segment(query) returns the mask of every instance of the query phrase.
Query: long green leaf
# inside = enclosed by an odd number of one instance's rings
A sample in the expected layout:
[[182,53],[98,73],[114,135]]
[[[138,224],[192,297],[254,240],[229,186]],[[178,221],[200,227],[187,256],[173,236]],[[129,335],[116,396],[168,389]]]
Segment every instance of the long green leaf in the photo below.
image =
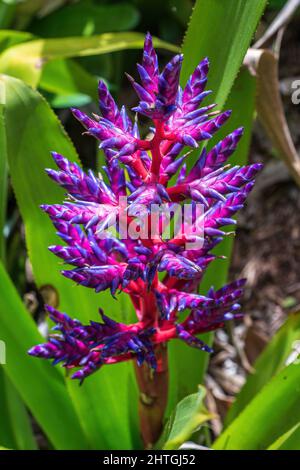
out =
[[4,227],[6,218],[7,198],[7,158],[6,139],[4,121],[4,110],[5,96],[1,92],[0,88],[0,257],[4,262],[5,258],[5,250],[4,231]]
[[[229,0],[222,2],[215,0],[197,0],[183,44],[184,61],[180,84],[184,85],[189,76],[202,58],[208,56],[211,62],[211,69],[209,75],[209,86],[214,92],[212,96],[220,109],[224,104],[241,65],[245,54],[265,5],[266,1],[256,0],[249,2],[241,0]],[[170,348],[171,390],[168,410],[172,409],[177,402],[187,393],[193,392],[197,384],[202,381],[209,357],[203,354],[199,357],[199,352],[175,343]],[[231,130],[242,125],[246,128],[246,134],[231,161],[234,164],[244,164],[247,159],[254,109],[255,82],[246,70],[242,69],[225,107],[233,109],[234,113],[229,123]],[[232,247],[232,239],[228,238],[218,248],[217,252],[227,256],[229,261],[216,261],[206,274],[201,286],[201,291],[205,293],[211,285],[218,287],[226,282],[230,255]],[[229,133],[228,124],[215,138],[221,139],[225,132]],[[211,342],[212,335],[205,335],[204,341]],[[195,155],[190,158],[192,165]]]
[[15,16],[16,6],[14,1],[10,2],[8,2],[1,0],[0,5],[0,28],[9,28],[13,21]]
[[[56,258],[47,250],[48,246],[58,242],[53,226],[39,208],[42,203],[57,203],[63,200],[63,191],[46,176],[44,168],[53,166],[49,151],[55,149],[73,161],[79,161],[74,148],[64,132],[55,115],[42,97],[19,80],[3,75],[1,82],[5,89],[6,101],[6,110],[5,114],[7,138],[7,148],[10,172],[17,200],[25,225],[26,241],[37,285],[50,285],[57,291],[60,301],[59,308],[86,323],[91,319],[98,320],[98,307],[102,306],[108,313],[116,318],[126,315],[127,303],[113,300],[108,292],[97,296],[91,289],[74,286],[72,282],[63,278],[59,272],[59,264]],[[127,379],[131,369],[127,363],[116,366],[108,366],[92,377],[80,388],[77,383],[67,383],[92,448],[106,448],[115,447],[128,448],[131,444],[127,410],[124,406],[125,400]]]
[[213,449],[240,450],[258,450],[267,449],[276,439],[300,422],[299,392],[300,394],[300,365],[295,363],[290,365],[277,374],[253,399],[248,405],[228,427],[224,431],[213,445]]
[[[43,67],[40,79],[39,86],[44,90],[51,93],[62,95],[86,94],[93,99],[97,100],[97,78],[88,73],[84,68],[74,61],[70,59],[58,59],[45,63]],[[0,33],[0,52],[2,52],[10,47],[20,44],[33,39],[35,37],[30,33],[11,30],[2,30]]]
[[[32,87],[36,87],[39,82],[44,64],[56,59],[61,59],[96,55],[128,49],[142,48],[144,41],[144,35],[140,33],[132,32],[126,33],[109,33],[88,37],[78,37],[51,39],[38,39],[12,47],[3,52],[0,57],[0,72],[9,75],[20,78]],[[154,43],[157,47],[164,48],[173,51],[177,51],[177,47],[155,38]]]
[[30,423],[27,411],[15,388],[9,379],[5,374],[5,366],[0,369],[0,401],[1,411],[0,434],[0,442],[6,447],[21,450],[33,450],[37,448]]
[[8,48],[29,40],[33,38],[33,36],[31,33],[27,32],[11,30],[2,30],[4,29],[0,30],[0,52],[2,52],[6,49]]
[[292,347],[294,342],[300,339],[300,313],[291,314],[291,315],[269,343],[254,365],[255,372],[249,376],[245,384],[231,408],[226,418],[226,424],[231,423],[247,405],[251,400],[273,376],[277,374],[285,365],[287,359],[292,351]]
[[268,447],[268,450],[300,450],[300,423],[298,423],[298,424],[278,438],[272,445]]
[[45,362],[34,360],[27,354],[27,350],[34,344],[40,342],[42,338],[38,332],[36,326],[23,305],[11,281],[5,271],[2,264],[0,264],[0,281],[1,285],[0,308],[0,335],[6,346],[6,364],[2,366],[5,372],[36,419],[54,446],[58,449],[82,449],[87,448],[87,443],[69,396],[66,390],[63,377],[58,371],[49,364]]
[[[0,407],[2,411],[1,415],[0,430],[0,440],[6,447],[20,449],[36,449],[36,444],[32,432],[27,412],[16,390],[2,369],[0,369]],[[0,96],[0,204],[0,257],[4,263],[5,257],[4,225],[6,218],[7,194],[7,170],[6,139],[4,121],[4,111],[3,96]]]
[[184,40],[182,49],[185,56],[185,63],[182,74],[182,80],[186,81],[201,58],[207,56],[211,63],[211,68],[208,83],[208,88],[214,91],[212,98],[221,109],[225,103],[255,31],[257,25],[268,0],[198,0],[195,5],[188,29]]

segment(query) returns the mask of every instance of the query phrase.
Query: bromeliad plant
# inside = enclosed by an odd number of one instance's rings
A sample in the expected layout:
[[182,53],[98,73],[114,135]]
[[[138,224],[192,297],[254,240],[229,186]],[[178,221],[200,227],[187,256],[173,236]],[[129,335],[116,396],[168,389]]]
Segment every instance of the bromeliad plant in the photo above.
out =
[[[216,258],[212,251],[227,233],[220,228],[236,223],[232,217],[243,205],[254,184],[253,178],[260,168],[260,164],[230,167],[226,162],[235,149],[243,133],[242,128],[237,129],[209,150],[203,149],[194,166],[188,172],[185,161],[190,153],[184,153],[184,147],[196,148],[202,142],[209,140],[228,119],[231,113],[212,111],[215,105],[199,107],[210,91],[205,91],[209,63],[207,58],[198,65],[183,90],[178,86],[183,55],[176,55],[160,73],[156,54],[149,33],[145,41],[142,63],[137,65],[141,84],[128,77],[140,100],[134,111],[153,120],[150,138],[140,138],[137,122],[132,123],[124,107],[119,110],[104,83],[99,83],[99,105],[102,116],[89,117],[77,109],[72,110],[76,118],[82,122],[88,133],[98,139],[106,157],[105,170],[107,181],[91,172],[84,173],[79,166],[56,153],[52,153],[59,170],[47,169],[48,176],[66,189],[68,196],[63,204],[43,205],[43,209],[50,217],[65,245],[51,246],[50,250],[74,269],[61,271],[64,276],[97,292],[109,289],[114,298],[119,289],[130,296],[137,315],[137,322],[132,324],[116,322],[100,310],[101,321],[84,325],[51,307],[47,307],[57,333],[51,335],[47,343],[35,346],[28,352],[34,356],[51,359],[69,369],[77,369],[71,377],[82,381],[105,365],[134,359],[137,380],[140,391],[140,417],[141,433],[146,446],[152,445],[160,435],[167,400],[168,380],[167,341],[177,338],[200,350],[210,352],[210,348],[199,339],[196,335],[222,327],[225,321],[240,317],[239,302],[245,280],[239,280],[216,291],[212,287],[206,295],[196,293],[206,268]],[[184,226],[180,235],[166,240],[160,231],[154,235],[148,228],[146,237],[126,237],[121,229],[121,198],[127,198],[126,219],[128,223],[137,223],[139,208],[143,205],[149,217],[154,204],[180,204],[189,200],[192,205],[201,204],[204,209],[197,222],[202,224],[203,236],[198,238],[199,245],[191,248],[186,244],[191,240],[198,241],[191,228]],[[117,219],[117,234],[103,236],[103,229],[108,227]],[[189,312],[183,316],[183,309]]]

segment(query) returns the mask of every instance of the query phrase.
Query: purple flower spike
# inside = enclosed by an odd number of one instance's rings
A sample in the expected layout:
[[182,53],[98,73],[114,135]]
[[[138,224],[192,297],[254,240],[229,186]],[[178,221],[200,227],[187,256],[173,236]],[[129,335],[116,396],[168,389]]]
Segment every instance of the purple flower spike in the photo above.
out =
[[[57,153],[52,153],[57,169],[46,169],[50,178],[68,193],[63,203],[41,206],[50,218],[63,244],[52,245],[48,249],[65,263],[62,275],[76,283],[99,292],[108,289],[116,299],[120,290],[129,295],[137,315],[137,322],[130,324],[117,322],[100,312],[100,321],[84,325],[51,307],[46,307],[55,325],[47,342],[30,349],[29,354],[51,360],[73,370],[73,378],[81,381],[105,365],[134,359],[136,363],[158,371],[162,369],[160,354],[162,344],[176,338],[201,351],[212,352],[196,335],[224,326],[226,321],[241,317],[239,301],[246,281],[239,280],[216,291],[212,288],[206,293],[198,293],[204,273],[209,265],[217,257],[211,252],[228,234],[223,227],[236,224],[234,216],[243,206],[254,184],[254,177],[261,168],[260,164],[230,167],[229,160],[243,134],[243,128],[238,128],[208,150],[203,142],[210,139],[230,117],[230,111],[220,112],[213,110],[215,104],[199,106],[210,92],[205,90],[209,65],[208,58],[201,61],[182,90],[179,85],[182,55],[175,56],[160,73],[151,35],[146,35],[142,63],[138,64],[139,84],[134,78],[128,77],[139,98],[138,106],[134,109],[152,120],[152,138],[140,138],[137,122],[133,123],[123,106],[119,110],[105,83],[99,82],[99,105],[101,116],[90,117],[73,108],[74,115],[97,140],[105,155],[105,180],[91,171],[85,172],[76,164]],[[191,208],[191,218],[179,217],[179,231],[166,237],[162,229],[175,220],[174,211],[184,205]],[[193,149],[197,149],[201,141],[202,150],[193,165],[186,165]],[[166,205],[170,210],[169,216],[159,210]],[[158,221],[153,232],[153,213]],[[203,230],[195,232],[194,222]]]

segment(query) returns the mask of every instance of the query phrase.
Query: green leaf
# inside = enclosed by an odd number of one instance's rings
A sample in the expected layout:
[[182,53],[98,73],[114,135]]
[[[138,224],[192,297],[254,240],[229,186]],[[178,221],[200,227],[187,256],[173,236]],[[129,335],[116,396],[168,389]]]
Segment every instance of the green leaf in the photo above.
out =
[[[48,63],[44,66],[39,85],[43,90],[60,96],[60,100],[63,100],[63,97],[67,96],[80,94],[85,95],[96,101],[97,101],[97,95],[98,81],[96,77],[86,72],[84,68],[71,59],[58,59]],[[69,106],[65,101],[65,107]],[[76,106],[73,103],[72,106]]]
[[[56,291],[59,298],[59,309],[86,323],[90,320],[99,320],[98,307],[102,307],[114,318],[128,317],[129,303],[120,296],[120,301],[114,300],[108,292],[97,295],[90,289],[74,285],[71,281],[64,278],[59,272],[60,268],[57,258],[48,251],[47,247],[58,242],[55,230],[45,214],[38,207],[43,203],[58,203],[63,200],[64,191],[52,182],[45,173],[44,168],[54,166],[49,152],[54,149],[74,161],[79,162],[74,148],[52,110],[40,94],[30,88],[21,81],[11,77],[2,76],[0,84],[4,90],[6,102],[5,115],[8,159],[12,182],[21,214],[25,224],[26,242],[37,286],[48,286]],[[126,386],[131,367],[125,363],[119,365],[107,366],[86,381],[82,387],[69,379],[67,383],[82,424],[88,436],[90,446],[95,449],[102,448],[129,448],[131,444],[127,410],[125,406]],[[32,357],[30,361],[41,361]],[[111,423],[118,423],[117,427]]]
[[263,387],[272,377],[285,367],[286,361],[292,352],[295,341],[300,340],[300,313],[294,313],[289,316],[287,320],[268,344],[254,365],[255,372],[249,376],[244,386],[238,395],[226,418],[226,424],[231,423],[247,405],[251,400]]
[[0,264],[0,281],[1,285],[0,310],[1,340],[5,342],[6,348],[6,364],[1,367],[19,393],[22,399],[26,404],[56,449],[82,449],[87,448],[87,443],[69,396],[66,390],[62,374],[48,363],[39,360],[35,360],[27,354],[28,349],[34,344],[41,342],[42,338],[38,332],[36,326],[23,305],[11,281],[5,271],[2,264]]
[[219,108],[223,107],[242,63],[244,57],[252,39],[259,20],[264,10],[267,0],[228,0],[224,1],[214,0],[197,0],[183,44],[182,50],[185,57],[185,64],[183,68],[182,79],[185,83],[195,67],[203,57],[207,56],[211,64],[208,83],[208,88],[213,90],[213,99]]
[[253,399],[247,406],[219,437],[212,447],[218,450],[224,449],[229,450],[258,450],[267,449],[275,440],[294,426],[299,423],[300,419],[299,394],[300,392],[300,365],[295,363],[288,366],[271,379]]
[[268,4],[268,8],[273,9],[279,10],[279,9],[283,8],[285,4],[286,4],[288,0],[269,0]]
[[[229,98],[226,103],[226,108],[233,110],[233,115],[229,121],[217,134],[211,145],[215,142],[220,140],[237,127],[244,126],[245,133],[236,151],[230,159],[230,163],[233,165],[237,164],[242,165],[247,162],[254,112],[255,92],[255,80],[249,73],[246,68],[242,68],[232,90]],[[177,402],[187,394],[194,392],[198,384],[202,382],[209,359],[209,355],[205,353],[187,346],[178,341],[174,342],[169,345],[170,357],[170,392],[168,410],[173,409]],[[208,269],[201,284],[201,293],[206,294],[208,290],[212,286],[218,288],[226,283],[233,241],[233,237],[226,237],[220,246],[215,250],[217,254],[227,256],[227,260],[221,259],[217,259]],[[202,340],[209,344],[212,344],[212,334],[201,335]]]
[[8,48],[27,41],[33,38],[32,34],[28,32],[17,31],[11,30],[1,30],[0,33],[0,52],[1,52]]
[[[20,78],[28,84],[35,88],[38,85],[44,65],[52,60],[103,54],[128,49],[143,48],[144,38],[143,33],[129,32],[124,33],[106,33],[98,36],[49,39],[39,39],[35,40],[9,48],[0,56],[0,71],[5,74]],[[177,47],[155,38],[154,43],[156,47],[164,48],[171,51],[177,51]]]
[[44,38],[49,38],[75,36],[89,36],[114,31],[127,31],[135,27],[139,20],[139,13],[134,6],[129,3],[121,3],[101,5],[97,5],[82,1],[74,5],[68,5],[53,12],[43,18],[39,18],[34,21],[30,28],[33,33]]
[[268,450],[300,450],[300,423],[298,423],[298,424],[278,438],[272,445],[268,447]]
[[167,423],[161,439],[161,444],[158,443],[159,448],[160,446],[165,450],[174,450],[179,448],[184,442],[188,440],[193,433],[205,422],[213,417],[204,408],[203,402],[205,395],[205,388],[199,385],[198,392],[187,396],[181,401],[177,405],[175,410]]
[[[1,367],[0,372],[0,407],[2,411],[1,417],[0,436],[0,440],[6,447],[20,449],[36,449],[36,444],[32,432],[27,412],[17,392],[9,379],[5,375]],[[7,167],[6,140],[4,122],[4,115],[3,96],[0,96],[0,192],[1,196],[0,199],[1,203],[0,208],[0,257],[4,262],[5,256],[4,225],[5,224],[7,204]]]
[[1,414],[0,437],[0,442],[6,447],[21,450],[35,450],[37,447],[33,434],[27,411],[24,406],[20,397],[15,388],[4,372],[5,367],[0,367],[0,400]]
[[[213,91],[213,101],[217,103],[219,108],[222,108],[236,78],[235,85],[226,103],[226,108],[234,110],[233,115],[227,125],[223,127],[210,144],[218,141],[235,128],[244,126],[246,131],[241,143],[230,161],[233,165],[246,163],[247,159],[254,111],[255,81],[246,70],[242,69],[237,79],[236,77],[266,2],[258,0],[251,2],[245,2],[241,0],[229,0],[225,2],[219,2],[215,0],[200,0],[196,2],[183,45],[184,59],[181,80],[183,86],[194,69],[203,57],[208,56],[211,63],[208,85]],[[174,343],[170,348],[170,371],[171,390],[168,409],[172,408],[182,396],[195,390],[196,384],[202,381],[209,359],[208,355]],[[201,284],[201,293],[205,294],[212,285],[216,288],[220,287],[226,282],[233,240],[228,236],[215,252],[227,256],[227,260],[216,260],[207,271]],[[212,334],[201,337],[209,344],[212,342]],[[190,158],[190,167],[197,156],[195,152]],[[179,381],[177,371],[179,366]]]

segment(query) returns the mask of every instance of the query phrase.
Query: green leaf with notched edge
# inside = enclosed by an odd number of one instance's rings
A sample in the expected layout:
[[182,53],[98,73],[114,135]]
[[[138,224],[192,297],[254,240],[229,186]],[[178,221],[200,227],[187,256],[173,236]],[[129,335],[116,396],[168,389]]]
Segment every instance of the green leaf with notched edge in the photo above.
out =
[[300,415],[299,399],[300,391],[300,363],[294,363],[283,369],[266,384],[255,396],[231,424],[223,431],[214,444],[213,448],[219,450],[260,450],[267,449],[277,439],[294,426],[300,422]]
[[[60,95],[74,95],[79,93],[88,95],[97,102],[97,86],[98,82],[97,78],[89,73],[78,63],[70,59],[57,59],[43,64],[42,73],[40,77],[39,87],[48,92]],[[8,30],[0,31],[0,53],[11,47],[34,39],[34,37],[31,33]]]
[[[5,51],[0,56],[0,72],[9,75],[19,78],[33,87],[37,87],[41,77],[43,68],[45,64],[53,60],[96,55],[129,49],[138,49],[143,47],[144,41],[144,34],[135,32],[126,32],[122,33],[106,33],[99,35],[88,37],[78,37],[47,39],[38,39],[11,47]],[[172,51],[177,51],[177,47],[158,39],[154,38],[154,43],[155,47],[162,48]]]
[[208,413],[204,407],[203,402],[205,395],[205,388],[199,385],[198,392],[187,396],[179,402],[166,425],[164,431],[160,440],[156,447],[166,450],[177,450],[184,442],[188,440],[191,436],[199,427],[201,425],[213,417]]
[[[231,119],[220,130],[214,138],[215,142],[220,140],[235,129],[241,126],[245,127],[245,133],[236,150],[229,161],[233,165],[237,164],[242,165],[247,162],[254,112],[255,92],[255,80],[244,67],[242,68],[235,82],[229,98],[226,103],[226,108],[234,110]],[[209,354],[187,346],[179,341],[174,341],[169,345],[170,359],[170,393],[168,411],[172,410],[178,401],[186,395],[196,390],[197,384],[202,382],[209,359]],[[227,256],[227,259],[216,259],[207,270],[200,287],[200,293],[205,295],[211,286],[219,288],[226,283],[229,266],[233,240],[232,236],[228,236],[215,251],[217,254]],[[201,335],[202,340],[209,344],[212,344],[212,334]]]
[[6,364],[2,366],[5,373],[55,448],[60,449],[82,449],[87,448],[88,444],[79,422],[75,409],[67,392],[62,374],[45,361],[35,360],[27,354],[27,350],[34,344],[39,343],[42,339],[33,320],[27,312],[1,262],[0,264],[0,281],[1,285],[0,308],[0,335],[6,346]]
[[182,49],[185,59],[182,74],[182,82],[184,83],[202,58],[208,56],[211,66],[207,88],[213,90],[213,94],[207,100],[217,103],[219,109],[223,107],[240,68],[248,48],[253,37],[260,18],[268,0],[198,0],[195,5],[183,44]]
[[[60,203],[63,199],[65,192],[49,179],[43,170],[47,167],[55,167],[49,152],[54,149],[73,161],[79,161],[74,148],[56,117],[42,96],[19,80],[3,75],[0,80],[0,84],[5,95],[5,116],[8,158],[13,187],[25,226],[26,241],[37,287],[45,285],[51,286],[58,293],[60,309],[88,324],[89,320],[99,320],[98,307],[102,307],[107,314],[117,319],[126,316],[129,307],[127,301],[114,300],[108,292],[96,294],[90,289],[75,285],[72,281],[65,279],[59,272],[61,267],[58,259],[49,252],[47,247],[58,242],[54,227],[39,207],[41,203]],[[86,380],[82,387],[68,379],[67,383],[83,427],[86,432],[91,448],[131,448],[131,439],[125,402],[127,377],[131,370],[130,366],[126,363],[114,366],[104,366],[98,373]],[[42,360],[31,357],[34,362]]]
[[249,375],[246,382],[229,411],[225,421],[226,425],[230,424],[243,410],[247,405],[271,378],[284,368],[287,360],[290,355],[295,355],[293,352],[293,346],[295,342],[300,341],[300,312],[290,315],[282,327],[278,331],[254,364],[255,373]]

